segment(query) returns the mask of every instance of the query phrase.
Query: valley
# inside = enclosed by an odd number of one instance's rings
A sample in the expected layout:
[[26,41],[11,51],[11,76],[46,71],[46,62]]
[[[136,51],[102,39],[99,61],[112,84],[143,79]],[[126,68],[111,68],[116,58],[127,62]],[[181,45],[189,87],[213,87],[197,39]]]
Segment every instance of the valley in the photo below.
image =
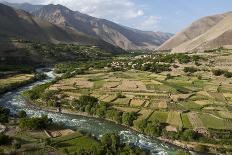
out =
[[[219,49],[208,53],[203,53],[199,55],[193,54],[153,54],[141,55],[134,57],[119,57],[113,58],[112,62],[106,62],[105,65],[98,65],[94,62],[95,65],[88,64],[69,64],[57,65],[55,72],[59,73],[61,77],[54,82],[36,87],[24,94],[33,103],[38,106],[55,110],[59,108],[61,112],[94,117],[110,120],[120,124],[123,124],[133,129],[153,137],[160,137],[160,139],[180,140],[181,145],[193,150],[203,151],[205,149],[211,152],[225,150],[230,152],[230,137],[224,136],[227,132],[230,136],[232,123],[231,118],[231,73],[228,69],[229,63],[216,64],[217,60],[223,58],[230,61],[232,55],[229,50],[223,49]],[[84,71],[80,66],[85,67]],[[156,65],[158,61],[160,65]]]
[[[0,1],[0,155],[17,154],[92,155],[202,155],[220,154],[225,155],[232,155],[232,52],[231,25],[232,13],[226,9],[224,13],[214,9],[215,14],[208,16],[200,10],[199,4],[197,4],[197,13],[193,13],[191,9],[185,10],[185,15],[175,9],[174,4],[164,5],[165,9],[155,11],[163,15],[147,13],[148,5],[138,5],[130,0],[123,5],[121,1],[116,3],[102,2],[100,9],[97,1],[84,3],[77,2],[70,7],[71,1],[50,4],[46,2],[32,3],[11,3],[7,0],[4,2]],[[184,22],[198,18],[187,27],[178,33],[173,30],[187,24]],[[168,29],[175,34],[159,31]],[[88,5],[80,10],[86,13],[77,11],[82,5]],[[149,5],[156,2],[145,2]],[[99,12],[104,11],[104,16]],[[115,17],[110,17],[113,13]]]

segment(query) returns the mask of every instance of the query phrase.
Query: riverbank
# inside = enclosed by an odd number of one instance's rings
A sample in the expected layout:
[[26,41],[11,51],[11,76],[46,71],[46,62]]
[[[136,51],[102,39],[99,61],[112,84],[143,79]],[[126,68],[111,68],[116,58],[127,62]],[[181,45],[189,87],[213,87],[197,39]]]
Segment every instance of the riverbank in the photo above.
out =
[[37,80],[34,74],[18,74],[16,75],[7,77],[0,79],[0,96],[8,92],[16,89],[28,84],[35,82]]
[[[158,140],[169,145],[172,145],[178,148],[184,149],[185,150],[189,152],[193,152],[196,153],[196,152],[200,153],[201,151],[196,149],[201,149],[205,147],[207,148],[207,154],[221,154],[215,150],[213,149],[228,148],[230,147],[226,145],[221,146],[219,145],[206,143],[196,142],[192,142],[176,140],[169,139],[165,137],[159,137],[153,138],[155,137],[147,136],[149,137],[155,139],[153,140]],[[144,136],[144,133],[143,133],[134,127],[132,127],[122,124],[117,123],[117,122],[110,119],[104,118],[99,117],[95,115],[91,115],[86,112],[81,112],[73,111],[69,109],[63,109],[62,112],[58,112],[57,109],[48,107],[45,107],[39,106],[30,101],[28,101],[28,105],[33,107],[38,108],[41,110],[44,110],[50,112],[63,114],[76,116],[80,116],[89,118],[93,118],[102,121],[106,121],[117,124],[121,126],[126,129],[128,129],[138,134],[143,134]],[[205,155],[205,152],[204,153]]]
[[[117,123],[117,122],[110,119],[104,118],[99,117],[95,115],[91,115],[86,112],[81,112],[73,111],[69,109],[62,109],[62,112],[58,112],[57,109],[49,107],[45,107],[36,105],[34,102],[30,101],[29,100],[25,98],[28,102],[28,106],[32,106],[35,108],[39,108],[39,110],[42,110],[50,112],[63,114],[76,116],[80,116],[89,118],[93,118],[100,121],[107,121],[113,123],[114,123],[121,126],[126,129],[128,129],[138,134],[140,134],[144,135],[144,133],[143,133],[134,127],[132,127],[122,124]],[[189,152],[198,152],[195,148],[198,143],[192,144],[187,142],[183,142],[181,141],[168,139],[163,137],[159,137],[155,138],[150,136],[147,137],[149,137],[157,141],[157,140],[161,142],[165,143],[169,145],[172,145],[178,148],[183,149]],[[216,153],[214,152],[208,152],[211,153]]]

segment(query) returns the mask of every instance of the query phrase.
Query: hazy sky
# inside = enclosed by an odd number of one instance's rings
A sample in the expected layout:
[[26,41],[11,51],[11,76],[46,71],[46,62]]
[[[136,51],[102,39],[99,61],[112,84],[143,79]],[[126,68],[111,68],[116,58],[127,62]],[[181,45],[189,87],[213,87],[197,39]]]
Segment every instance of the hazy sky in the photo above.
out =
[[27,2],[34,4],[60,4],[66,6],[71,9],[77,11],[91,15],[96,17],[108,19],[123,25],[144,30],[161,31],[175,33],[187,26],[195,20],[201,17],[225,12],[232,11],[232,0],[6,0],[4,1],[20,3]]

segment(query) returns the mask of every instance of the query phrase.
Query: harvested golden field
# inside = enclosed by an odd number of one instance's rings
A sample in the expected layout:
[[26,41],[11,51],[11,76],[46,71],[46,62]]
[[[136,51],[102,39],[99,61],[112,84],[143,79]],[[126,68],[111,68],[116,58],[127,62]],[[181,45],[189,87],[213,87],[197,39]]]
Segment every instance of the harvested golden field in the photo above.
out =
[[182,128],[183,124],[182,125],[181,113],[180,112],[172,111],[170,112],[169,112],[167,120],[167,123],[176,127]]
[[226,111],[218,111],[218,114],[223,118],[228,119],[232,119],[232,112]]
[[141,109],[129,107],[125,107],[113,106],[114,108],[120,111],[127,112],[137,112]]
[[112,89],[117,88],[120,84],[120,82],[106,82],[103,86],[104,89]]
[[130,106],[135,107],[141,107],[145,102],[145,100],[137,98],[135,98],[131,100],[130,105]]
[[195,102],[195,103],[202,106],[211,105],[213,104],[213,101],[207,100],[198,100],[193,102]]
[[34,76],[33,74],[17,74],[19,75],[15,75],[7,78],[1,79],[0,80],[0,87],[6,87],[12,84],[20,83],[26,81],[31,80],[35,77]]
[[109,95],[102,100],[102,101],[110,103],[111,102],[117,99],[117,95],[116,94],[114,95]]
[[142,91],[147,91],[146,86],[140,81],[127,80],[123,80],[120,85],[115,88],[112,88],[112,90],[123,91],[127,91],[125,92],[129,91],[131,92]]
[[166,109],[167,107],[167,102],[165,101],[160,101],[158,104],[158,108],[161,109]]
[[92,88],[94,85],[94,83],[83,78],[69,78],[71,79],[66,79],[62,80],[57,83],[53,85],[48,89],[53,90],[60,90],[58,89],[65,90],[74,90],[78,88]]
[[111,103],[113,104],[124,105],[129,106],[130,100],[132,99],[128,98],[119,98],[113,102]]
[[188,118],[190,122],[194,129],[200,128],[204,128],[203,122],[201,120],[196,113],[190,112],[192,113],[188,113]]

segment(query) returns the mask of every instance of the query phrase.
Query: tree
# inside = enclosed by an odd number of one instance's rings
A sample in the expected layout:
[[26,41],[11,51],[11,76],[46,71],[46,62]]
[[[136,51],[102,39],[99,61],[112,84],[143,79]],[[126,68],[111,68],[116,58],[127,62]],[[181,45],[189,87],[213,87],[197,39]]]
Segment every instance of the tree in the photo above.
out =
[[196,132],[192,130],[185,130],[182,134],[181,138],[184,140],[189,140],[187,141],[195,140],[199,137],[198,136]]
[[153,136],[159,136],[160,134],[160,132],[158,126],[151,124],[153,123],[148,123],[145,129],[144,128],[144,132],[148,135]]
[[104,117],[106,113],[107,109],[106,105],[100,105],[98,108],[97,106],[96,115],[100,117]]
[[82,105],[88,105],[92,106],[98,104],[98,99],[94,97],[90,96],[81,96],[79,99],[79,103]]
[[7,145],[11,142],[11,138],[8,136],[1,133],[0,134],[0,146],[3,145]]
[[8,122],[10,111],[11,110],[7,109],[0,107],[0,123],[8,123]]
[[136,113],[132,112],[130,113],[124,112],[122,116],[122,123],[127,125],[132,126],[133,125],[133,121],[137,118]]
[[225,72],[224,76],[227,78],[232,78],[232,72],[227,72],[229,71]]
[[194,67],[185,67],[184,70],[184,72],[189,73],[194,73],[198,71],[198,69]]
[[18,114],[19,118],[26,118],[27,117],[27,113],[23,110],[19,111]]
[[144,120],[139,121],[136,125],[139,130],[143,132],[144,132],[144,130],[147,126],[147,121],[143,119]]
[[220,76],[225,73],[225,71],[220,69],[216,69],[218,70],[214,70],[212,71],[215,76]]
[[191,155],[187,152],[182,150],[179,150],[175,152],[175,155]]

